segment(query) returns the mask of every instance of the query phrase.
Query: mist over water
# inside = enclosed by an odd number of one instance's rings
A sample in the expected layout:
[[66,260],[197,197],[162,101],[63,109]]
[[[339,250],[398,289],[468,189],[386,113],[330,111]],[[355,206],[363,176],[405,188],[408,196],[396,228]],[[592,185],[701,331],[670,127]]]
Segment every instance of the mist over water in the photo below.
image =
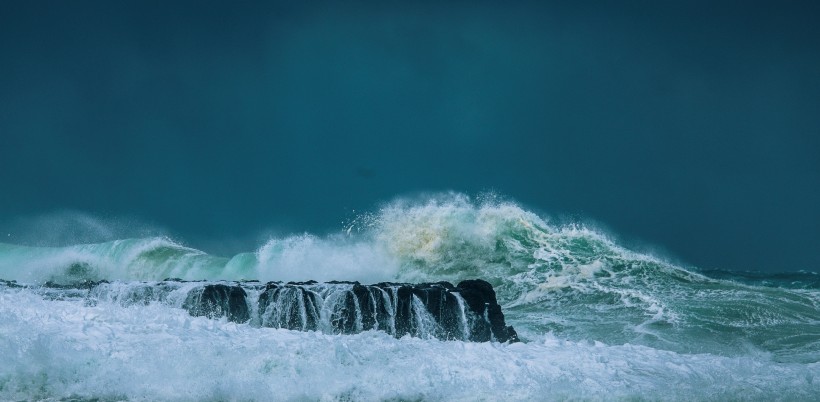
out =
[[[278,387],[282,378],[291,378],[288,389],[275,394],[285,399],[336,400],[357,399],[473,399],[478,391],[493,397],[503,394],[515,400],[576,398],[627,398],[720,400],[739,395],[747,399],[810,399],[817,395],[820,372],[820,286],[815,272],[752,276],[723,271],[701,272],[623,247],[602,231],[579,224],[557,224],[513,202],[488,195],[475,200],[463,194],[451,193],[412,199],[398,199],[372,212],[358,215],[337,232],[326,235],[304,234],[270,238],[255,249],[223,257],[185,246],[165,237],[134,238],[59,247],[39,247],[0,243],[0,312],[6,318],[0,326],[0,351],[11,358],[0,370],[0,394],[11,398],[69,396],[87,398],[184,400],[232,396],[261,401]],[[523,343],[486,343],[405,336],[398,339],[377,330],[339,336],[325,330],[303,332],[261,327],[258,322],[239,323],[190,315],[182,308],[187,292],[202,282],[159,284],[165,278],[218,281],[358,280],[363,283],[460,281],[479,277],[492,283],[508,324],[515,327]],[[345,373],[362,370],[385,386],[373,387]],[[250,290],[251,306],[262,300],[258,290]],[[669,383],[677,383],[675,396],[664,393]],[[161,366],[148,355],[175,362]],[[220,379],[215,383],[198,384],[203,377]],[[88,281],[107,281],[88,290]],[[181,387],[161,387],[167,380]],[[242,286],[264,286],[251,281]]]
[[[187,280],[329,281],[343,279],[366,283],[459,281],[476,277],[489,281],[524,339],[536,339],[547,333],[557,333],[572,339],[641,344],[682,352],[707,352],[732,355],[747,353],[749,347],[769,352],[778,360],[817,361],[820,344],[817,275],[809,272],[752,277],[722,271],[701,273],[695,268],[685,268],[658,257],[626,249],[602,231],[577,224],[556,224],[510,201],[487,195],[475,200],[463,194],[451,193],[416,199],[398,199],[373,212],[363,214],[350,221],[343,230],[328,235],[302,234],[269,239],[254,249],[223,257],[182,245],[166,237],[135,238],[60,247],[35,247],[0,243],[0,278],[27,284],[77,284],[89,281],[157,281],[172,277]],[[794,343],[788,339],[797,334],[804,339]]]
[[[0,357],[0,400],[568,400],[816,400],[820,394],[820,150],[820,8],[816,3],[642,2],[591,5],[583,2],[279,2],[34,2],[0,3]],[[417,337],[356,326],[355,333],[338,334],[326,313],[294,330],[265,326],[258,311],[266,281],[358,281],[374,292],[397,283],[458,282],[479,278],[491,284],[507,323],[515,328],[521,343],[474,342],[468,326],[485,319],[457,306],[464,323],[455,337],[436,339],[437,327],[419,318]],[[185,305],[192,289],[214,285],[245,286],[248,321],[196,315]],[[288,290],[297,302],[339,307],[349,284],[311,284],[327,293]],[[425,304],[413,301],[414,317],[424,317]]]

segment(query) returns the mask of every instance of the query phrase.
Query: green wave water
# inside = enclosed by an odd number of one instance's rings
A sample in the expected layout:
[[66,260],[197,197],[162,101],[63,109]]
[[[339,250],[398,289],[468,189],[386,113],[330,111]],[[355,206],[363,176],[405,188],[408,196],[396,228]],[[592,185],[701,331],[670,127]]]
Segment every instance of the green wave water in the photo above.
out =
[[507,318],[525,341],[551,336],[575,342],[590,341],[613,345],[638,345],[680,353],[704,353],[725,356],[759,356],[785,363],[815,363],[820,361],[820,287],[816,274],[803,272],[771,275],[709,271],[701,272],[621,247],[604,233],[581,225],[558,226],[512,202],[474,200],[455,194],[416,201],[396,201],[374,213],[357,217],[338,234],[320,237],[308,234],[272,239],[255,251],[227,257],[213,256],[162,237],[118,240],[104,243],[47,248],[0,244],[0,278],[27,283],[68,283],[86,280],[158,280],[173,277],[189,280],[210,279],[305,280],[416,281],[456,281],[480,277],[494,284]]

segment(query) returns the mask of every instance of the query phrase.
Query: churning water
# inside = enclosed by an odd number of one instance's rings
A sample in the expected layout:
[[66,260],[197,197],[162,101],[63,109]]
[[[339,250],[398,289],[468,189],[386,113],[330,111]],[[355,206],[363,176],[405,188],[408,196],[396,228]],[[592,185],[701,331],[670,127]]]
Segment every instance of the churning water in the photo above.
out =
[[[201,400],[515,400],[571,399],[754,400],[810,400],[820,398],[820,282],[816,274],[800,272],[767,276],[718,272],[700,272],[623,248],[601,232],[580,225],[557,226],[511,202],[473,202],[460,194],[411,202],[397,202],[355,220],[340,234],[320,237],[308,234],[270,240],[255,251],[227,257],[214,256],[165,238],[122,239],[105,243],[43,248],[0,243],[0,278],[13,282],[0,282],[0,399]],[[121,296],[166,278],[218,281],[270,281],[451,282],[480,278],[493,284],[508,324],[514,326],[522,343],[474,342],[463,335],[437,337],[372,328],[345,334],[317,324],[300,332],[262,323],[279,318],[253,311],[247,323],[193,316],[182,307],[194,282],[177,282],[161,297],[137,297],[130,303]],[[70,288],[82,282],[109,280],[100,290]],[[318,289],[324,300],[332,297],[332,291]]]

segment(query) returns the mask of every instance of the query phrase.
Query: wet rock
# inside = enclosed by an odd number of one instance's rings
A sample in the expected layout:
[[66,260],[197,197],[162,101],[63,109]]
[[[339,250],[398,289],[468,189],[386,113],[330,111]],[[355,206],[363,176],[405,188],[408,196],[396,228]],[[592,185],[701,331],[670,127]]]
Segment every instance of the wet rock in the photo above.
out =
[[209,318],[216,318],[227,317],[229,321],[240,323],[248,322],[250,319],[250,315],[246,300],[247,295],[245,291],[242,287],[236,285],[232,286],[224,284],[209,284],[202,287],[191,290],[182,306],[193,316],[205,316]]
[[496,295],[492,285],[485,281],[479,279],[475,280],[466,280],[459,283],[455,290],[461,294],[468,306],[471,312],[479,317],[484,317],[484,319],[475,319],[471,328],[470,340],[482,342],[491,340],[493,338],[500,342],[516,342],[519,340],[517,334],[512,326],[506,326],[503,314],[500,305],[498,305]]
[[290,329],[308,331],[317,330],[320,318],[318,295],[303,286],[290,283],[283,285],[268,283],[265,290],[260,295],[258,300],[261,325],[267,327]]
[[[319,283],[315,281],[293,282],[269,282],[262,284],[254,281],[223,283],[201,283],[188,292],[182,307],[192,315],[213,318],[227,317],[232,322],[243,323],[251,321],[251,312],[255,312],[252,325],[307,331],[318,331],[337,334],[350,334],[371,330],[384,331],[398,338],[409,335],[415,337],[432,337],[445,340],[516,342],[518,338],[514,328],[506,325],[503,313],[491,284],[484,280],[464,280],[456,286],[448,282],[423,283],[417,284],[383,282],[372,285],[363,285],[358,282],[338,281]],[[68,298],[86,298],[88,303],[96,303],[101,300],[118,303],[127,306],[169,302],[171,293],[188,288],[179,278],[166,281],[135,283],[124,287],[117,283],[99,282],[84,282],[67,285],[48,283],[43,288],[44,297],[53,299]],[[19,285],[9,281],[0,281],[0,285],[10,287]],[[248,293],[260,295],[254,300],[247,300]]]

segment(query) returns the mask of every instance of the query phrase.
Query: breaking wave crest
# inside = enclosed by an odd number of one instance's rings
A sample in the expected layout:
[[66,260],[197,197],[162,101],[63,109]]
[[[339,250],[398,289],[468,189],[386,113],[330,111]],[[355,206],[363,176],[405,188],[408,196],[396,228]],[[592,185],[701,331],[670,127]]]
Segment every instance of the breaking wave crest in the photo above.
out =
[[[0,274],[3,278],[29,282],[69,282],[87,280],[160,280],[170,276],[184,279],[241,280],[248,279],[265,280],[350,279],[370,281],[402,279],[424,280],[457,279],[478,276],[495,278],[498,282],[545,266],[556,273],[570,269],[588,272],[597,271],[602,260],[614,258],[623,260],[660,262],[652,257],[630,252],[614,244],[605,234],[580,225],[554,226],[541,217],[511,202],[486,200],[474,203],[465,195],[451,194],[415,202],[400,200],[385,206],[375,213],[361,215],[348,224],[343,232],[322,237],[306,234],[271,239],[253,252],[240,253],[230,257],[213,256],[165,237],[134,238],[62,247],[32,247],[0,243]],[[692,273],[666,265],[671,270],[683,276]]]
[[493,283],[509,320],[525,339],[539,339],[549,333],[573,341],[601,341],[610,344],[636,344],[683,353],[701,352],[732,356],[754,353],[770,354],[777,361],[820,362],[820,292],[816,286],[782,286],[741,277],[700,273],[620,246],[604,232],[580,224],[557,225],[515,203],[487,197],[476,201],[458,193],[413,200],[397,200],[372,213],[358,216],[338,233],[325,236],[306,234],[271,239],[256,250],[227,257],[214,256],[163,237],[127,239],[54,248],[42,248],[0,244],[0,278],[29,283],[69,283],[90,280],[161,280],[167,278],[223,280],[298,281],[358,280],[369,284],[384,281],[420,282],[451,281],[480,278]]

